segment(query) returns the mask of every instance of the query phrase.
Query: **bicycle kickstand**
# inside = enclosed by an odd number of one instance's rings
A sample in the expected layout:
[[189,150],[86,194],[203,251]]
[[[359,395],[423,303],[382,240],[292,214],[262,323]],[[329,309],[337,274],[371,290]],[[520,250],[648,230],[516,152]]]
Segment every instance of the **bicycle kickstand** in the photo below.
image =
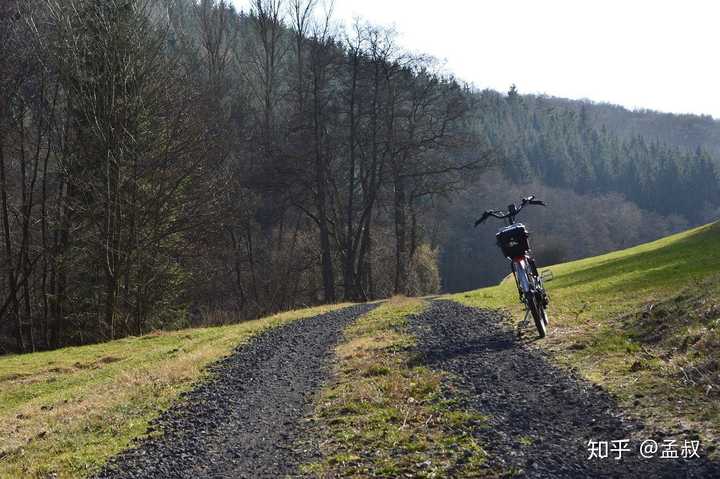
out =
[[518,324],[517,333],[518,338],[522,338],[522,332],[523,330],[529,323],[530,310],[526,308],[524,319]]

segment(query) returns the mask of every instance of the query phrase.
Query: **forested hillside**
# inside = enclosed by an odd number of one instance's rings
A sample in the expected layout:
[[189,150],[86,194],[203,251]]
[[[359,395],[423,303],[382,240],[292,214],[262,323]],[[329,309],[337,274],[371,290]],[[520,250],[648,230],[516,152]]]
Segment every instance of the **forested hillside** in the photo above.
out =
[[[611,128],[603,122],[606,107],[589,104],[569,104],[568,108],[557,106],[557,100],[534,96],[520,96],[513,87],[506,96],[489,90],[480,95],[483,131],[487,140],[501,152],[503,172],[516,182],[538,179],[550,186],[568,188],[582,194],[617,192],[644,209],[652,210],[665,215],[679,214],[696,223],[711,219],[720,203],[720,187],[716,170],[716,163],[708,152],[705,143],[691,143],[688,137],[685,148],[673,135],[644,137],[623,131],[623,125],[631,122],[636,113],[625,111],[626,118]],[[678,116],[676,128],[683,129],[682,117]],[[646,113],[648,122],[659,114]]]
[[256,0],[250,14],[238,14],[227,1],[201,0],[71,0],[3,1],[0,14],[0,93],[0,167],[2,246],[0,287],[1,349],[24,351],[103,340],[160,328],[250,318],[302,304],[385,297],[393,293],[422,294],[439,290],[436,253],[420,234],[418,203],[461,187],[469,172],[489,161],[472,128],[473,98],[461,84],[436,72],[433,61],[401,51],[389,31],[360,23],[341,33],[313,0]]
[[492,146],[497,162],[494,174],[486,174],[445,206],[439,219],[446,222],[440,230],[445,235],[439,242],[442,246],[441,274],[447,291],[463,291],[479,285],[493,285],[508,273],[507,265],[494,244],[495,225],[485,226],[474,232],[470,223],[486,209],[502,207],[532,193],[548,201],[550,208],[526,210],[519,219],[530,225],[533,236],[532,243],[541,264],[550,264],[602,253],[648,241],[685,228],[717,219],[720,207],[720,184],[718,180],[718,159],[710,135],[718,123],[706,117],[628,111],[620,107],[531,95],[520,95],[513,86],[507,94],[487,90],[476,94],[482,141]]
[[607,127],[611,131],[625,139],[629,139],[636,136],[641,136],[651,140],[660,139],[676,146],[694,150],[698,145],[702,145],[714,154],[720,153],[720,122],[708,115],[678,114],[660,112],[649,110],[642,110],[632,111],[620,106],[604,103],[596,103],[589,100],[578,101],[559,98],[544,98],[556,107],[574,111],[579,114],[583,109],[592,112],[589,118],[592,125],[597,128]]
[[716,122],[704,117],[674,116],[509,92],[477,91],[445,74],[433,59],[403,51],[391,30],[360,22],[341,28],[316,0],[254,0],[251,12],[239,13],[225,0],[9,0],[0,4],[0,313],[0,352],[37,350],[98,341],[164,328],[238,321],[306,304],[380,298],[397,292],[411,295],[472,288],[498,280],[507,268],[493,245],[491,228],[479,234],[468,227],[484,208],[499,207],[530,193],[546,196],[553,207],[527,220],[537,229],[536,246],[542,263],[564,260],[635,244],[714,217],[718,207]]

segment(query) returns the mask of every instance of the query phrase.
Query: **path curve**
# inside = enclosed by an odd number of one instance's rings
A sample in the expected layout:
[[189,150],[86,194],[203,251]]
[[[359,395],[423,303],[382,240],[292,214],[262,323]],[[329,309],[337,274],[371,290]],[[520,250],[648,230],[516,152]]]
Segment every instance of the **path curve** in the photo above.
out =
[[418,337],[418,348],[422,359],[429,367],[454,372],[453,386],[462,390],[467,406],[489,416],[490,428],[477,430],[475,434],[481,444],[490,454],[489,469],[518,472],[517,477],[542,478],[697,478],[720,477],[720,465],[703,460],[642,459],[636,449],[640,446],[631,442],[632,452],[624,454],[620,462],[611,458],[588,460],[588,440],[609,441],[630,438],[632,433],[643,430],[642,424],[624,417],[614,400],[598,387],[550,364],[546,355],[517,341],[513,332],[501,324],[502,318],[495,312],[470,308],[450,301],[436,301],[423,313],[410,319],[411,330]]

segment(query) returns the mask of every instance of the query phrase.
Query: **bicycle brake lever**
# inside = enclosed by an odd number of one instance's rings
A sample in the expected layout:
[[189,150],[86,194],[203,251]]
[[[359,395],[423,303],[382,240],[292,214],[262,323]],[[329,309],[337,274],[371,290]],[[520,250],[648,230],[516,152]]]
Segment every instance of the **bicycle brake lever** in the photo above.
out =
[[491,217],[490,212],[486,211],[482,214],[484,215],[474,223],[474,227],[476,227],[483,223],[490,215]]

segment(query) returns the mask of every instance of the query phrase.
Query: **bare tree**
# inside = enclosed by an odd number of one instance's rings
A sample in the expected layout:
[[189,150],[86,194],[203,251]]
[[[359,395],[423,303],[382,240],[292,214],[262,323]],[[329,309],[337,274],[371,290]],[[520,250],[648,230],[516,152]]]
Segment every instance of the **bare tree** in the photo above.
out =
[[27,0],[0,4],[0,39],[6,47],[0,66],[0,349],[21,351],[98,341],[152,329],[251,318],[301,304],[375,298],[397,291],[410,293],[437,289],[437,248],[427,233],[427,201],[461,187],[460,175],[476,160],[464,145],[466,93],[455,83],[422,67],[425,63],[400,51],[391,32],[358,21],[347,36],[334,31],[331,5],[323,11],[314,0],[254,0],[250,13],[237,13],[226,0]]

